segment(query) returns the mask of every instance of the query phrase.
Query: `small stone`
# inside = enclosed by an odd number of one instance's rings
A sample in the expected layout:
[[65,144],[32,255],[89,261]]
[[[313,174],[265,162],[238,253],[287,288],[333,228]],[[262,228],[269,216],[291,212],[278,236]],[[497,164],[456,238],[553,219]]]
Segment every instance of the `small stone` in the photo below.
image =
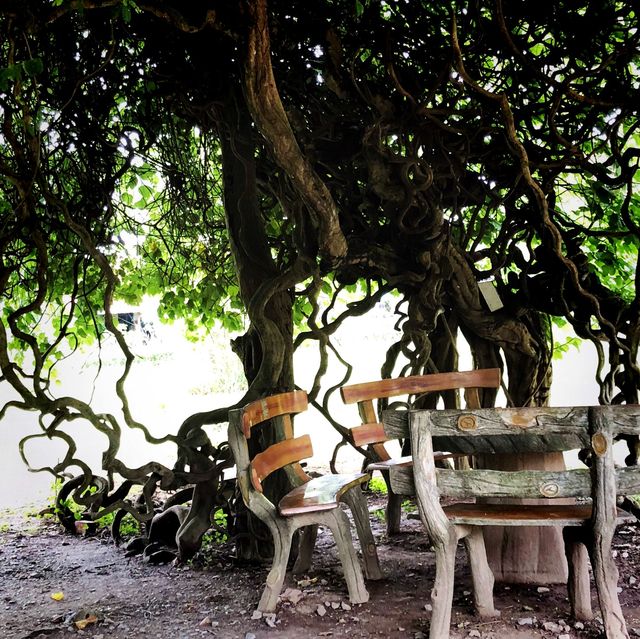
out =
[[431,612],[433,608],[432,609],[432,604],[430,604],[428,603],[424,605],[424,609],[429,612]]
[[544,586],[540,586],[537,588],[537,592],[540,593],[546,593],[550,592],[550,588]]
[[304,595],[302,591],[298,589],[291,588],[287,588],[281,595],[281,599],[284,601],[288,601],[295,605],[302,599]]
[[405,628],[404,630],[404,627],[398,627],[398,631],[403,632],[404,632]]
[[564,634],[560,634],[557,639],[571,639],[570,635],[565,633]]
[[480,638],[481,636],[480,632],[477,630],[473,629],[471,630],[470,630],[468,635],[466,636],[471,637]]
[[274,628],[276,625],[276,614],[274,613],[270,613],[272,614],[267,614],[263,616],[265,622],[269,627]]
[[554,633],[561,633],[563,630],[564,628],[565,627],[557,623],[548,621],[550,622],[544,622],[542,625],[543,629]]
[[327,611],[326,610],[325,606],[321,604],[319,604],[316,609],[316,613],[321,617],[325,616]]
[[534,622],[533,618],[529,617],[525,617],[527,618],[521,618],[517,620],[518,625],[523,626],[532,626]]
[[258,610],[254,610],[251,616],[252,621],[253,620],[260,620],[262,617],[262,612]]
[[579,621],[575,622],[573,627],[577,630],[584,630],[585,626],[583,622]]
[[244,639],[256,639],[256,635],[255,634],[251,632],[247,632],[245,635]]
[[341,609],[346,611],[350,611],[351,610],[351,606],[345,602],[341,602]]
[[463,596],[469,596],[471,595],[471,591],[467,590],[464,590],[463,592]]
[[338,602],[331,602],[331,608],[334,609],[339,609],[340,607],[340,603]]
[[630,585],[634,585],[637,581],[636,577],[630,576],[628,582]]
[[523,605],[522,608],[525,611],[532,611],[535,609],[531,606],[527,605]]
[[200,621],[198,625],[201,627],[206,627],[211,626],[211,619],[207,616]]
[[416,631],[418,632],[414,633],[414,639],[427,639],[427,635],[424,632],[420,631]]

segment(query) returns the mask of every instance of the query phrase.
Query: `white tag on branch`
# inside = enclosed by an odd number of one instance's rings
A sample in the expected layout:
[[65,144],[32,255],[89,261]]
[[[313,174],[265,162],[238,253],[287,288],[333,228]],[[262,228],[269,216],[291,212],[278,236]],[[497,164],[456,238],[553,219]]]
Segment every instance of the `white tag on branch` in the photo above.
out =
[[502,301],[497,291],[493,280],[486,280],[478,283],[478,286],[481,293],[488,308],[492,312],[498,310],[504,306]]

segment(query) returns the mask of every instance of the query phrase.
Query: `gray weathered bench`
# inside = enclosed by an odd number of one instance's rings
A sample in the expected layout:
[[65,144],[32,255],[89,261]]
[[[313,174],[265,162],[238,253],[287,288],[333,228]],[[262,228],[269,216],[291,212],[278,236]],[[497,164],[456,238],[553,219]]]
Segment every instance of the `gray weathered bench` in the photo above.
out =
[[[327,526],[333,534],[342,564],[351,603],[365,603],[369,597],[363,581],[362,573],[352,541],[349,519],[339,506],[343,503],[350,507],[360,542],[366,578],[378,580],[381,576],[374,539],[371,531],[367,508],[361,485],[369,480],[369,475],[361,473],[349,474],[335,474],[310,478],[298,462],[312,456],[313,452],[309,435],[294,438],[291,416],[307,409],[307,395],[302,390],[270,396],[251,403],[243,408],[229,411],[228,439],[236,462],[238,484],[245,504],[270,530],[274,543],[274,559],[257,610],[269,612],[275,609],[284,579],[294,531],[303,528],[294,572],[304,572],[309,568],[318,525]],[[280,419],[284,438],[250,460],[247,442],[254,428],[271,419]],[[283,468],[296,487],[281,498],[277,506],[270,501],[264,493],[262,483],[270,474]]]
[[[617,524],[624,515],[616,506],[616,494],[636,494],[640,489],[640,467],[615,468],[612,447],[616,435],[640,435],[640,408],[636,406],[458,410],[388,411],[384,414],[385,430],[389,437],[412,437],[413,470],[394,474],[394,492],[416,491],[421,519],[436,553],[436,575],[432,595],[433,611],[429,639],[443,639],[449,636],[453,590],[455,553],[458,540],[464,540],[471,569],[476,610],[480,616],[496,616],[493,601],[493,576],[488,565],[481,527],[487,525],[518,526],[538,525],[562,526],[569,569],[568,591],[572,613],[578,618],[588,618],[592,615],[585,547],[591,560],[598,598],[607,639],[629,638],[617,595],[617,569],[611,555],[611,541]],[[587,449],[591,460],[590,468],[561,471],[542,471],[448,470],[435,468],[432,453],[435,447],[470,454],[541,452]],[[487,503],[468,503],[469,498],[546,498],[546,504],[528,506]],[[555,498],[582,498],[582,502],[574,504],[556,504]],[[441,506],[440,497],[461,499],[465,501]]]
[[[468,407],[477,408],[481,405],[478,390],[482,388],[489,389],[499,389],[501,376],[499,368],[479,369],[469,371],[440,373],[383,379],[375,381],[344,386],[340,390],[343,401],[347,404],[357,403],[362,424],[351,428],[351,437],[355,446],[368,448],[368,453],[373,461],[367,467],[367,472],[380,471],[387,486],[387,502],[386,513],[387,533],[391,535],[399,532],[403,496],[394,492],[390,478],[397,470],[401,468],[401,476],[413,466],[411,456],[393,457],[384,444],[388,440],[373,404],[374,400],[403,396],[423,397],[428,394],[464,389],[465,401]],[[441,461],[455,456],[445,452],[434,452],[436,461]]]

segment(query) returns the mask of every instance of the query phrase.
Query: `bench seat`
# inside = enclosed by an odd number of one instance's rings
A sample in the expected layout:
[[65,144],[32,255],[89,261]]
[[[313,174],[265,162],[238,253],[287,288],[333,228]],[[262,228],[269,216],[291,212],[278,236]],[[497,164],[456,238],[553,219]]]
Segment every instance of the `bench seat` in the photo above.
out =
[[334,509],[339,505],[342,495],[356,485],[366,483],[371,477],[365,473],[354,473],[352,474],[328,475],[314,478],[289,492],[280,501],[278,505],[279,513],[284,517],[311,512],[315,512]]
[[[411,455],[371,463],[366,467],[367,472],[378,471],[387,471],[402,468],[411,468],[413,465],[413,460]],[[454,459],[468,456],[458,453],[436,452],[434,454],[434,460],[436,462],[448,459]]]

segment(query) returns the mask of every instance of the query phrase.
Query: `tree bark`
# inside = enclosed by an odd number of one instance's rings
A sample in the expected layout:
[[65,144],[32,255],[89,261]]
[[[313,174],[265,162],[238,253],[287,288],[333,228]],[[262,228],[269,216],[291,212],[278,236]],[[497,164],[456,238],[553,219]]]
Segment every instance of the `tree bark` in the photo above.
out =
[[[249,397],[253,398],[293,389],[293,352],[292,295],[290,290],[275,286],[270,294],[267,287],[278,278],[280,274],[272,258],[257,195],[254,134],[250,117],[243,99],[239,94],[230,97],[224,108],[225,131],[221,131],[225,215],[241,296],[251,320],[251,326],[244,335],[234,341],[233,349],[241,359],[250,388]],[[269,556],[273,551],[271,537],[258,519],[246,512],[248,519],[246,530],[235,530],[236,534],[251,531],[249,536],[239,535],[238,555],[247,559]],[[283,433],[278,433],[272,424],[260,428],[249,441],[251,457],[283,437]],[[274,503],[293,487],[284,472],[276,472],[265,481],[265,493]],[[254,304],[256,297],[268,296],[267,303]]]

